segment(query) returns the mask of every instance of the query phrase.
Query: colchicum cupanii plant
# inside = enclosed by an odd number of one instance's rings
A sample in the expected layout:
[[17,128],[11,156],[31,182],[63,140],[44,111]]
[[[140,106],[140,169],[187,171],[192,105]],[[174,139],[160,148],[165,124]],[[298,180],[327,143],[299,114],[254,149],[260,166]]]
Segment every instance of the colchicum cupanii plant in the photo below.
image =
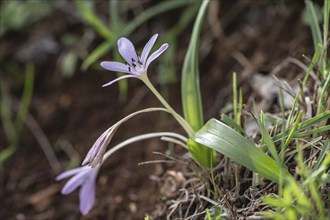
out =
[[100,136],[93,145],[84,160],[81,167],[66,171],[56,177],[57,182],[66,178],[71,177],[64,186],[61,192],[64,195],[69,194],[81,186],[79,197],[80,201],[80,210],[83,215],[86,215],[91,209],[95,200],[95,183],[98,171],[105,160],[116,151],[129,144],[143,139],[157,137],[170,137],[180,141],[182,146],[186,146],[187,138],[179,134],[168,132],[161,132],[145,134],[131,138],[112,148],[106,152],[106,149],[118,127],[124,122],[135,115],[146,112],[157,111],[164,111],[173,115],[173,116],[183,128],[189,136],[193,135],[192,129],[186,121],[179,115],[173,109],[153,86],[149,80],[147,75],[147,71],[150,63],[159,57],[170,46],[166,43],[164,44],[149,56],[149,54],[156,41],[158,34],[154,34],[144,47],[141,56],[139,56],[130,40],[123,37],[118,40],[118,51],[127,63],[114,62],[106,61],[100,63],[101,67],[111,71],[127,73],[127,75],[122,76],[102,86],[109,86],[118,81],[125,78],[137,78],[143,81],[159,100],[163,104],[165,108],[149,108],[132,113],[115,124],[104,132]]

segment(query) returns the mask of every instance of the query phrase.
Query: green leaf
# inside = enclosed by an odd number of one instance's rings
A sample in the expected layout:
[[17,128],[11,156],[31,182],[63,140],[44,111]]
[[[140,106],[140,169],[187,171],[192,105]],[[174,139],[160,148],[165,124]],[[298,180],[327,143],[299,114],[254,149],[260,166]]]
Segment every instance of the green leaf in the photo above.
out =
[[226,124],[233,128],[237,131],[241,133],[241,134],[245,134],[245,132],[243,128],[239,125],[232,119],[227,116],[226,114],[222,114],[221,116],[221,120]]
[[279,163],[280,163],[280,159],[276,148],[275,145],[264,124],[265,122],[264,115],[262,112],[260,115],[260,119],[257,119],[259,126],[262,137],[262,142],[267,146],[268,150],[271,154],[274,159]]
[[209,1],[204,1],[201,6],[197,17],[194,26],[193,31],[185,58],[182,71],[182,82],[181,86],[183,109],[184,116],[185,118],[195,131],[201,128],[204,123],[203,117],[202,104],[199,82],[198,61],[199,36],[203,22],[206,11]]
[[8,159],[16,152],[17,148],[16,146],[12,145],[0,151],[0,167],[4,165],[2,164]]
[[317,48],[317,45],[323,43],[322,41],[322,37],[319,25],[318,13],[317,12],[315,9],[313,2],[309,0],[305,0],[306,9],[307,15],[307,19],[311,28],[313,38],[314,48]]
[[83,18],[83,19],[97,31],[99,35],[103,37],[105,39],[110,39],[114,36],[111,35],[113,35],[109,28],[105,25],[103,23],[97,16],[93,8],[92,2],[93,4],[94,2],[93,1],[79,0],[75,0],[75,2]]
[[[199,84],[198,59],[199,37],[209,1],[205,0],[201,4],[194,26],[192,34],[188,48],[185,58],[182,71],[182,82],[181,86],[183,109],[184,116],[187,121],[195,131],[201,128],[204,123],[203,116],[202,103]],[[189,150],[193,158],[199,162],[202,166],[207,167],[212,167],[212,161],[215,161],[215,155],[213,151],[205,146],[190,141],[188,144]]]
[[182,0],[178,1],[164,1],[146,10],[142,13],[135,17],[131,22],[127,23],[125,27],[122,31],[121,34],[125,36],[129,35],[142,24],[146,22],[148,20],[155,16],[160,16],[158,15],[162,13],[176,8],[184,6],[184,5],[193,3],[195,1],[185,0]]
[[92,64],[102,56],[106,54],[114,46],[116,42],[111,40],[107,41],[106,41],[100,45],[94,50],[93,50],[90,54],[84,61],[82,65],[82,69],[85,70]]
[[195,133],[195,135],[191,139],[198,143],[202,144],[211,148],[229,158],[235,162],[247,168],[272,181],[278,183],[281,178],[287,179],[290,175],[287,171],[283,169],[271,158],[262,151],[253,143],[249,140],[228,126],[221,122],[215,119],[210,119],[202,129]]
[[[313,117],[298,124],[297,128],[299,129],[295,130],[294,135],[296,135],[297,134],[299,138],[299,134],[306,129],[323,121],[325,121],[329,119],[330,117],[330,110],[329,110],[327,111],[326,111]],[[273,139],[274,142],[281,140],[285,138],[289,135],[290,131],[289,129],[288,129],[276,135]],[[325,127],[322,127],[320,128],[325,129],[325,131],[329,128]]]

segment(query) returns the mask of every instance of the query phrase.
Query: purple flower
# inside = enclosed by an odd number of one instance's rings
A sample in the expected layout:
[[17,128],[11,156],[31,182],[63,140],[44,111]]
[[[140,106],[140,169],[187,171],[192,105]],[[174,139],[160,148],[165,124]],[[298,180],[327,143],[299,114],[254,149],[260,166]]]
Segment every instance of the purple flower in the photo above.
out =
[[84,215],[88,214],[88,213],[91,209],[94,203],[95,199],[95,185],[98,169],[99,168],[93,168],[89,166],[83,166],[70,170],[66,171],[57,176],[56,179],[58,181],[62,180],[66,178],[71,177],[69,181],[65,184],[61,191],[62,195],[67,195],[74,191],[75,190],[80,186],[81,187],[79,195],[80,205],[80,212]]
[[121,76],[114,80],[102,86],[108,86],[122,79],[127,78],[133,77],[134,78],[138,78],[143,75],[147,73],[147,71],[149,64],[161,55],[168,47],[167,43],[164,44],[157,50],[148,57],[149,54],[159,34],[154,34],[151,38],[147,43],[143,49],[141,57],[138,55],[133,44],[128,39],[123,37],[118,40],[118,48],[119,52],[124,59],[128,63],[126,64],[115,62],[111,62],[105,61],[100,64],[102,67],[108,70],[118,72],[128,73],[128,75]]

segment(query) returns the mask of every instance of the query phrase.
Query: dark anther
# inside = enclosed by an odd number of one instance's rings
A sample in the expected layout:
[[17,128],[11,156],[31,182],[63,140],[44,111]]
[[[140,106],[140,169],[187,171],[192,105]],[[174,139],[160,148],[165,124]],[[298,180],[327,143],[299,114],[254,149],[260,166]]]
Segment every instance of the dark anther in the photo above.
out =
[[133,59],[135,58],[132,58],[132,62],[137,62]]
[[128,66],[128,71],[131,72],[131,68],[132,67]]
[[142,65],[142,63],[139,59],[138,63],[141,65]]
[[135,69],[136,65],[136,64],[132,63],[132,65]]

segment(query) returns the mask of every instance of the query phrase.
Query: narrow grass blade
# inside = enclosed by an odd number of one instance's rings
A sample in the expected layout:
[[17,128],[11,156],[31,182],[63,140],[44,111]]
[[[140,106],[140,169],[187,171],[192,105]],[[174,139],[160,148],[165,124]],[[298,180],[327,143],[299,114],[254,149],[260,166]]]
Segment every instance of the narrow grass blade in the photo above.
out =
[[12,119],[13,116],[11,108],[12,104],[12,100],[9,94],[8,89],[5,84],[3,80],[1,78],[0,85],[1,92],[0,95],[0,108],[1,124],[3,129],[4,135],[7,140],[7,142],[11,143],[12,145],[16,145],[18,137],[14,123]]
[[320,45],[318,45],[315,50],[314,55],[313,55],[311,64],[310,64],[303,80],[303,85],[305,85],[306,84],[310,74],[313,69],[318,62],[321,56],[322,50],[322,46]]
[[105,39],[109,39],[112,37],[112,33],[108,27],[104,25],[102,21],[98,18],[94,10],[93,9],[91,4],[95,2],[91,1],[81,0],[75,0],[75,2],[84,20],[96,30],[100,36],[101,36]]
[[309,0],[305,0],[306,9],[308,16],[309,23],[311,28],[313,38],[314,48],[318,48],[317,47],[318,44],[322,44],[322,37],[319,25],[318,20],[313,3],[313,2]]
[[243,128],[239,125],[232,119],[227,116],[228,115],[222,114],[221,117],[221,121],[222,121],[226,124],[242,134],[245,134],[245,132]]
[[131,34],[135,29],[148,20],[155,16],[167,11],[180,7],[184,6],[184,5],[193,3],[195,1],[185,0],[182,0],[178,1],[164,1],[152,7],[151,7],[136,17],[129,23],[126,26],[122,31],[122,35],[126,36],[127,35]]
[[11,145],[8,147],[7,147],[4,149],[0,151],[0,169],[3,166],[4,162],[8,159],[16,152],[17,148],[17,146]]
[[20,134],[27,114],[29,109],[30,103],[32,97],[34,85],[34,74],[35,76],[34,69],[34,65],[31,63],[27,63],[26,66],[25,75],[25,79],[23,93],[19,104],[17,116],[14,123],[16,130],[17,134]]
[[269,152],[271,153],[272,157],[276,160],[279,165],[281,162],[276,148],[274,143],[265,127],[264,122],[265,124],[264,115],[265,114],[261,113],[260,118],[259,120],[258,118],[258,122],[262,137],[262,141],[267,147]]
[[287,171],[283,169],[271,158],[263,152],[253,143],[247,139],[231,128],[219,121],[215,119],[210,119],[202,129],[195,133],[194,137],[191,138],[196,142],[202,144],[211,148],[247,168],[272,181],[278,183],[281,178],[287,179],[290,175]]
[[324,50],[323,59],[323,77],[326,78],[330,73],[329,69],[327,69],[327,60],[328,58],[327,53],[328,39],[329,27],[330,5],[330,1],[328,0],[324,0],[324,9],[323,28],[323,46]]
[[313,173],[318,169],[324,160],[325,156],[328,155],[329,155],[330,149],[330,139],[328,139],[325,143],[318,157],[317,156],[317,161],[315,165],[313,166],[313,170],[314,172]]
[[325,125],[327,126],[324,126],[310,130],[306,131],[298,132],[293,135],[293,138],[301,138],[307,136],[313,135],[324,132],[329,131],[330,131],[330,125]]
[[106,41],[100,45],[94,50],[93,50],[90,54],[84,61],[82,65],[82,69],[85,70],[91,65],[97,61],[101,56],[103,56],[110,50],[115,46],[116,42],[114,41]]
[[[330,110],[326,111],[313,117],[298,124],[298,128],[295,132],[294,134],[298,134],[298,133],[303,131],[308,128],[321,122],[324,121],[328,120],[330,117]],[[281,140],[285,138],[289,135],[290,130],[286,130],[273,137],[273,141],[275,142]]]

